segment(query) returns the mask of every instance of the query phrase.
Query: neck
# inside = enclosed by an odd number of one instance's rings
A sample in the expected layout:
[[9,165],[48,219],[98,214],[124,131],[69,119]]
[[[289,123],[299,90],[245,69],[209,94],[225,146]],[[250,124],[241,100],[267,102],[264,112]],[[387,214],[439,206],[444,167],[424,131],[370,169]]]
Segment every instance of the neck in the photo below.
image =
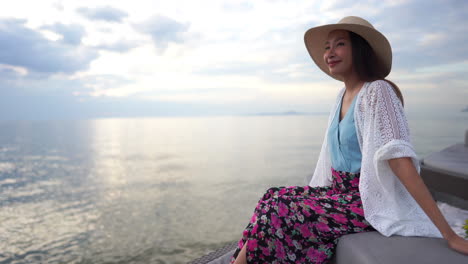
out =
[[364,81],[360,80],[356,74],[352,74],[354,75],[349,76],[346,78],[344,80],[346,91],[346,93],[353,94],[357,93],[362,87],[364,83]]

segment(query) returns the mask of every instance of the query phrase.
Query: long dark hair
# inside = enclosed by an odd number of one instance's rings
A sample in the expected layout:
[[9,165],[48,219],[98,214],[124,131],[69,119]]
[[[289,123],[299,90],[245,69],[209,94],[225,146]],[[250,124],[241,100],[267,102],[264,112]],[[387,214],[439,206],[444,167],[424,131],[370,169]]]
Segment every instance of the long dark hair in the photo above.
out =
[[397,96],[400,100],[403,106],[404,104],[403,96],[400,90],[396,84],[386,79],[382,72],[384,72],[382,68],[383,66],[379,61],[374,51],[367,41],[359,35],[353,32],[349,31],[350,38],[352,46],[353,65],[360,79],[364,81],[369,82],[377,80],[384,80],[391,84]]

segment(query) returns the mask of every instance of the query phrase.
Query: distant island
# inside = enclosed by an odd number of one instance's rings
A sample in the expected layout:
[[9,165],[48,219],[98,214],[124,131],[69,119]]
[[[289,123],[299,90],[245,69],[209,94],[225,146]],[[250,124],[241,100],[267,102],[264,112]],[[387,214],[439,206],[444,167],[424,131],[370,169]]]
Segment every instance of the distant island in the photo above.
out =
[[465,108],[460,111],[462,112],[468,112],[468,106],[465,107]]
[[286,111],[284,112],[266,112],[254,114],[255,115],[263,115],[267,116],[276,115],[303,115],[308,114],[303,112],[290,111]]
[[284,111],[286,112],[265,112],[249,114],[247,115],[260,116],[289,116],[306,115],[316,115],[329,114],[327,113],[317,112],[312,113],[306,112],[288,111]]

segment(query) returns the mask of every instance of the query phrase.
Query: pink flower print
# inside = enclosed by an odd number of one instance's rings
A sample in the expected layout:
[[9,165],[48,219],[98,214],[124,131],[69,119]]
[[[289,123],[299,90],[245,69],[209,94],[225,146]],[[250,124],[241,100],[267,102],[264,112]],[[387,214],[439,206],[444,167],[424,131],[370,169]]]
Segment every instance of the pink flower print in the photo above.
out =
[[356,214],[360,215],[364,215],[364,212],[362,208],[353,206],[353,207],[350,208],[351,211]]
[[320,251],[311,247],[307,252],[307,257],[312,261],[315,263],[321,263],[321,260],[323,260],[323,252]]
[[258,238],[263,239],[265,236],[265,232],[264,231],[260,231],[258,234]]
[[323,251],[318,251],[318,253],[316,257],[318,263],[323,263],[327,258],[327,256],[325,252]]
[[353,226],[364,228],[368,227],[368,225],[359,221],[353,219],[353,220],[350,221],[355,225]]
[[294,240],[293,243],[295,248],[299,250],[302,250],[302,245],[296,240]]
[[342,178],[337,172],[336,176],[335,174],[336,182],[341,183],[343,182]]
[[277,229],[277,232],[276,230],[275,235],[281,239],[283,239],[284,238],[283,231],[282,229]]
[[294,240],[293,242],[290,237],[291,236],[289,236],[285,234],[285,240],[289,247],[293,246],[293,243],[297,241]]
[[283,203],[280,203],[279,206],[279,216],[283,217],[287,215],[289,211],[287,206]]
[[296,211],[297,211],[298,208],[296,203],[292,203],[290,206],[291,210]]
[[325,213],[324,209],[320,206],[311,206],[311,209],[315,211],[316,214],[323,214]]
[[254,225],[254,227],[252,229],[251,234],[256,234],[258,230],[258,224]]
[[359,185],[359,177],[355,177],[354,179],[350,181],[351,186],[356,187],[360,186]]
[[242,238],[238,243],[238,247],[242,249],[244,245],[244,242]]
[[295,223],[293,227],[293,229],[298,230],[300,229],[301,224],[297,223]]
[[263,247],[262,250],[262,254],[266,256],[270,256],[270,251],[268,247]]
[[312,215],[309,211],[310,210],[304,209],[306,210],[302,210],[303,215],[308,218],[309,217]]
[[317,221],[321,223],[329,224],[327,223],[329,223],[326,217],[322,216],[321,216],[319,217],[318,217]]
[[256,214],[253,214],[253,215],[250,220],[250,223],[255,223],[257,221],[257,217]]
[[338,207],[336,208],[335,209],[340,212],[344,212],[346,210],[341,207]]
[[285,257],[285,253],[284,248],[282,244],[279,240],[276,240],[275,242],[276,258],[280,259],[284,259]]
[[341,223],[343,224],[347,222],[348,220],[344,215],[340,214],[330,214],[330,215],[336,222]]
[[275,229],[279,229],[281,226],[281,220],[274,214],[272,214],[271,217],[271,222],[273,226]]
[[307,224],[304,224],[300,226],[300,231],[303,237],[307,238],[312,236],[312,234],[309,229]]
[[257,249],[258,246],[257,241],[256,239],[252,239],[247,241],[247,246],[249,251],[253,251]]
[[288,259],[289,259],[294,262],[296,259],[296,255],[293,253],[288,253]]
[[287,188],[283,188],[278,192],[278,196],[282,196],[287,193],[288,193],[288,189]]
[[311,207],[314,206],[316,206],[317,202],[315,200],[311,199],[306,199],[302,201],[303,204]]
[[328,232],[330,231],[330,227],[327,224],[320,222],[316,224],[315,223],[315,227],[320,231],[324,232]]
[[332,176],[336,176],[334,177],[339,176],[339,173],[337,171],[333,170],[332,171]]
[[298,221],[300,221],[302,224],[304,221],[305,220],[303,215],[301,214],[300,213],[297,217]]

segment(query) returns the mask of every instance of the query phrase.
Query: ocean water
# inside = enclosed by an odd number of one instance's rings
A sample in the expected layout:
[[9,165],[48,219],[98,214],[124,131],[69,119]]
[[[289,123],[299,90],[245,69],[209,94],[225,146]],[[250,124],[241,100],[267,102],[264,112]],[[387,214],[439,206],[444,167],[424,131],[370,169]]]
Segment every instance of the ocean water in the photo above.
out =
[[[103,119],[83,121],[0,122],[0,263],[185,263],[203,255],[227,243],[238,240],[259,198],[266,189],[272,186],[305,185],[313,171],[324,134],[327,115],[303,115],[299,116],[269,116],[115,119]],[[468,127],[468,113],[458,113],[448,116],[428,117],[424,115],[409,116],[413,142],[420,157],[463,140],[464,132]]]

